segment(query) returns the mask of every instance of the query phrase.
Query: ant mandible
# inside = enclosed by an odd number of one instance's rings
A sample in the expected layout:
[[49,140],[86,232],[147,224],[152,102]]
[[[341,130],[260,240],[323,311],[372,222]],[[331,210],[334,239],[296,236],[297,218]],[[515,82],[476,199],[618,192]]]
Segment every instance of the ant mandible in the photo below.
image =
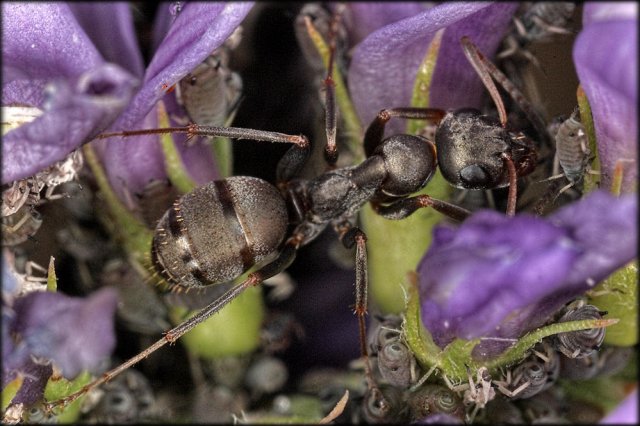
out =
[[[531,172],[535,166],[536,154],[532,142],[521,133],[507,130],[506,112],[492,78],[499,82],[527,114],[533,110],[520,93],[479,51],[466,36],[460,40],[466,55],[486,86],[498,109],[500,120],[496,120],[469,109],[448,112],[432,108],[395,108],[382,110],[369,126],[364,137],[365,159],[361,164],[342,168],[333,168],[337,155],[334,138],[336,125],[332,73],[335,44],[331,45],[329,66],[325,83],[327,96],[326,121],[328,140],[324,153],[330,170],[311,180],[296,178],[309,157],[310,145],[306,136],[231,127],[213,127],[194,124],[183,127],[125,131],[100,135],[99,138],[153,134],[186,133],[188,137],[202,135],[293,144],[277,165],[277,187],[256,177],[236,176],[207,183],[180,197],[158,222],[152,242],[152,261],[161,276],[171,284],[183,288],[197,288],[231,281],[258,264],[256,270],[189,319],[168,331],[157,342],[68,397],[45,404],[46,410],[68,404],[95,387],[108,381],[168,343],[173,342],[224,307],[247,289],[255,286],[284,270],[293,262],[299,249],[315,239],[330,224],[346,248],[356,247],[355,313],[358,318],[361,354],[364,359],[369,390],[384,400],[373,379],[367,353],[365,322],[367,310],[367,267],[366,234],[354,225],[356,213],[369,201],[377,213],[388,219],[403,219],[420,208],[431,207],[456,220],[464,220],[471,212],[453,204],[423,195],[409,196],[426,186],[439,164],[444,177],[454,186],[471,189],[488,189],[509,185],[508,214],[515,214],[516,178]],[[383,138],[385,124],[393,117],[433,120],[438,123],[434,144],[423,137],[403,134]]]

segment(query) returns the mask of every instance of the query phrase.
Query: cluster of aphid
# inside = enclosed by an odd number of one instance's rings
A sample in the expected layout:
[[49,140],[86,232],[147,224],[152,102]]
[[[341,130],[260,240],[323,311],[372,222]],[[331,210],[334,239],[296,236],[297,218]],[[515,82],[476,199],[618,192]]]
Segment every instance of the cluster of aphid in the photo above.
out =
[[[160,340],[73,395],[48,405],[52,410],[85,394],[93,395],[94,400],[87,403],[86,420],[101,422],[139,421],[163,417],[144,377],[129,368],[167,343],[172,343],[247,290],[283,271],[294,261],[299,249],[317,238],[327,228],[333,228],[344,247],[355,248],[356,286],[355,311],[358,317],[365,383],[353,387],[352,403],[345,410],[345,418],[369,423],[415,421],[435,413],[445,413],[464,421],[498,422],[538,420],[567,415],[569,408],[552,413],[533,408],[530,401],[558,390],[553,386],[560,377],[577,380],[619,371],[630,353],[610,348],[599,349],[605,336],[603,328],[562,334],[543,340],[526,359],[501,371],[469,371],[468,383],[454,383],[432,371],[422,371],[404,340],[400,317],[384,317],[368,345],[365,326],[367,279],[366,234],[357,227],[355,217],[362,206],[370,202],[378,215],[399,221],[422,208],[431,207],[457,221],[464,220],[471,212],[454,204],[424,195],[411,195],[426,186],[437,168],[455,188],[489,190],[508,186],[506,214],[516,214],[517,179],[531,173],[541,158],[532,139],[509,125],[506,110],[494,79],[528,118],[538,138],[555,138],[559,164],[570,183],[554,195],[558,195],[581,182],[589,156],[585,135],[575,113],[549,135],[537,111],[501,71],[487,60],[468,37],[460,40],[466,56],[481,77],[498,111],[498,120],[471,109],[448,111],[431,108],[391,108],[382,110],[366,129],[363,143],[366,159],[360,164],[336,168],[336,123],[331,65],[323,81],[327,113],[327,170],[311,180],[298,177],[310,155],[310,142],[303,136],[223,126],[238,106],[242,82],[229,68],[229,54],[237,44],[235,37],[177,84],[177,93],[193,124],[182,128],[126,131],[101,137],[181,132],[190,136],[241,138],[292,144],[278,165],[276,186],[258,178],[236,176],[207,183],[178,198],[174,205],[146,221],[155,227],[151,257],[158,274],[174,287],[200,289],[216,283],[227,283],[248,270],[253,270],[240,284],[219,286],[224,290],[193,317],[167,332]],[[266,395],[273,396],[285,386],[288,370],[273,353],[286,349],[293,334],[300,334],[293,319],[289,318],[264,327],[263,353],[246,359],[231,368],[222,361],[205,374],[201,371],[193,376],[212,376],[218,386],[204,388],[202,400],[215,401],[205,411],[222,417],[240,413]],[[33,235],[42,223],[35,208],[42,198],[53,199],[53,187],[74,178],[82,164],[79,152],[33,177],[15,182],[3,191],[3,245],[17,245]],[[546,9],[536,6],[523,15],[517,32],[508,37],[510,48],[500,56],[510,58],[546,30],[553,32],[555,20],[547,27],[542,26]],[[420,136],[404,134],[383,138],[386,123],[396,118],[428,120],[435,124],[435,143]],[[575,303],[561,311],[553,322],[600,318],[603,313],[591,305]],[[167,194],[166,188],[155,185],[137,201],[158,200],[158,193]],[[275,399],[272,411],[285,413],[290,400]],[[340,31],[325,21],[325,33],[335,39]],[[477,143],[470,147],[464,135],[472,133]],[[325,395],[332,404],[337,404],[338,392]],[[42,420],[40,411],[31,412],[31,420]],[[217,240],[210,237],[210,230],[215,228]],[[247,413],[243,420],[259,419]],[[241,372],[229,378],[229,371]]]

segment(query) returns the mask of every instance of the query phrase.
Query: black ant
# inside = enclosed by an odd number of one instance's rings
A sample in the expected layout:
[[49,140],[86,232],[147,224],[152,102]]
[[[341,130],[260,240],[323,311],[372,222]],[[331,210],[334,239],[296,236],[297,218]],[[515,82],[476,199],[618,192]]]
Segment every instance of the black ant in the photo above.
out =
[[[495,78],[525,110],[529,107],[523,97],[478,50],[466,36],[460,41],[468,58],[478,72],[498,107],[499,121],[469,109],[451,112],[430,108],[395,108],[382,110],[369,126],[364,137],[366,159],[358,165],[332,169],[337,153],[330,136],[325,155],[330,170],[311,180],[296,178],[309,157],[310,144],[305,136],[231,127],[212,127],[193,124],[183,127],[126,131],[100,135],[99,138],[170,133],[186,133],[189,138],[200,135],[293,144],[277,165],[277,187],[255,177],[237,176],[211,182],[196,188],[178,199],[160,220],[155,230],[152,247],[153,264],[166,281],[181,288],[199,288],[232,280],[256,265],[256,270],[185,322],[168,331],[157,342],[72,395],[46,405],[49,409],[72,401],[97,386],[108,381],[165,345],[173,342],[224,307],[248,288],[256,286],[285,269],[293,262],[299,249],[315,239],[327,226],[331,226],[345,247],[356,247],[355,313],[358,319],[361,352],[364,359],[369,389],[384,403],[384,398],[374,382],[368,360],[365,324],[367,309],[367,269],[366,234],[354,225],[356,213],[368,202],[372,203],[377,213],[388,219],[403,219],[422,207],[431,207],[456,220],[464,220],[470,212],[453,204],[424,195],[410,196],[426,186],[439,164],[445,178],[455,186],[473,189],[487,189],[510,185],[507,214],[515,214],[516,178],[531,172],[535,166],[536,154],[532,141],[522,134],[508,131],[505,109],[491,77]],[[435,144],[422,137],[403,134],[383,138],[384,126],[393,117],[438,121]],[[327,89],[327,135],[335,135],[332,66],[331,59],[325,84]]]

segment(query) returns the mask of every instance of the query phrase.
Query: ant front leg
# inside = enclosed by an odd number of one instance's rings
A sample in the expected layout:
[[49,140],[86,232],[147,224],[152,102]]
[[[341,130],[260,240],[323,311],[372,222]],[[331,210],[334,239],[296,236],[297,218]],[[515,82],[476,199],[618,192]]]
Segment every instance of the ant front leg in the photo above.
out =
[[372,207],[377,214],[387,219],[394,220],[404,219],[412,214],[417,210],[421,208],[430,207],[443,214],[457,221],[463,221],[472,214],[470,211],[451,203],[436,199],[424,194],[412,197],[404,198],[387,205],[383,205],[379,203],[371,202]]
[[385,126],[392,117],[396,117],[408,119],[419,119],[433,121],[438,123],[443,119],[446,114],[444,110],[433,108],[404,107],[404,108],[382,109],[368,127],[365,133],[364,140],[364,148],[366,156],[370,157],[384,138],[384,134]]

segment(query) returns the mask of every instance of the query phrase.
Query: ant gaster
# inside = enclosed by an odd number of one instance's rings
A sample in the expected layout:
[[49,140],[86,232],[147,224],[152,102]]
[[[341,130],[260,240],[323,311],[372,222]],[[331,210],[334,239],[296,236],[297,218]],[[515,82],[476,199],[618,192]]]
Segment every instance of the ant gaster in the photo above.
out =
[[[516,178],[530,172],[535,164],[535,152],[529,138],[506,130],[506,114],[491,75],[517,100],[524,99],[515,88],[507,87],[506,78],[486,60],[468,38],[464,37],[461,41],[466,54],[495,101],[500,114],[499,122],[469,110],[450,112],[429,108],[396,108],[381,111],[366,131],[364,145],[367,158],[359,165],[332,169],[335,158],[335,115],[331,58],[326,80],[328,141],[325,151],[331,170],[311,180],[295,178],[309,157],[310,145],[305,136],[231,127],[212,127],[193,124],[186,127],[125,131],[100,135],[99,138],[149,134],[186,133],[188,137],[203,135],[293,144],[277,165],[277,188],[259,178],[238,176],[207,183],[180,197],[158,222],[153,239],[152,260],[160,274],[173,285],[183,288],[199,288],[232,280],[257,264],[256,270],[189,319],[170,330],[159,340],[143,351],[66,398],[47,404],[48,408],[68,403],[145,358],[167,343],[171,343],[220,310],[247,289],[257,285],[284,270],[293,262],[299,248],[309,243],[330,225],[347,248],[356,247],[356,299],[354,312],[358,317],[361,353],[364,359],[369,390],[384,405],[384,397],[373,381],[366,345],[365,315],[367,311],[367,261],[365,233],[353,224],[355,215],[365,203],[371,202],[378,214],[390,219],[403,219],[422,207],[431,207],[457,220],[464,220],[471,212],[452,204],[423,195],[409,196],[427,185],[439,162],[442,172],[453,185],[468,188],[491,188],[510,185],[508,214],[515,212]],[[423,137],[403,134],[383,138],[385,124],[392,117],[428,119],[440,122],[435,136],[438,147]],[[330,51],[334,55],[335,43]]]

